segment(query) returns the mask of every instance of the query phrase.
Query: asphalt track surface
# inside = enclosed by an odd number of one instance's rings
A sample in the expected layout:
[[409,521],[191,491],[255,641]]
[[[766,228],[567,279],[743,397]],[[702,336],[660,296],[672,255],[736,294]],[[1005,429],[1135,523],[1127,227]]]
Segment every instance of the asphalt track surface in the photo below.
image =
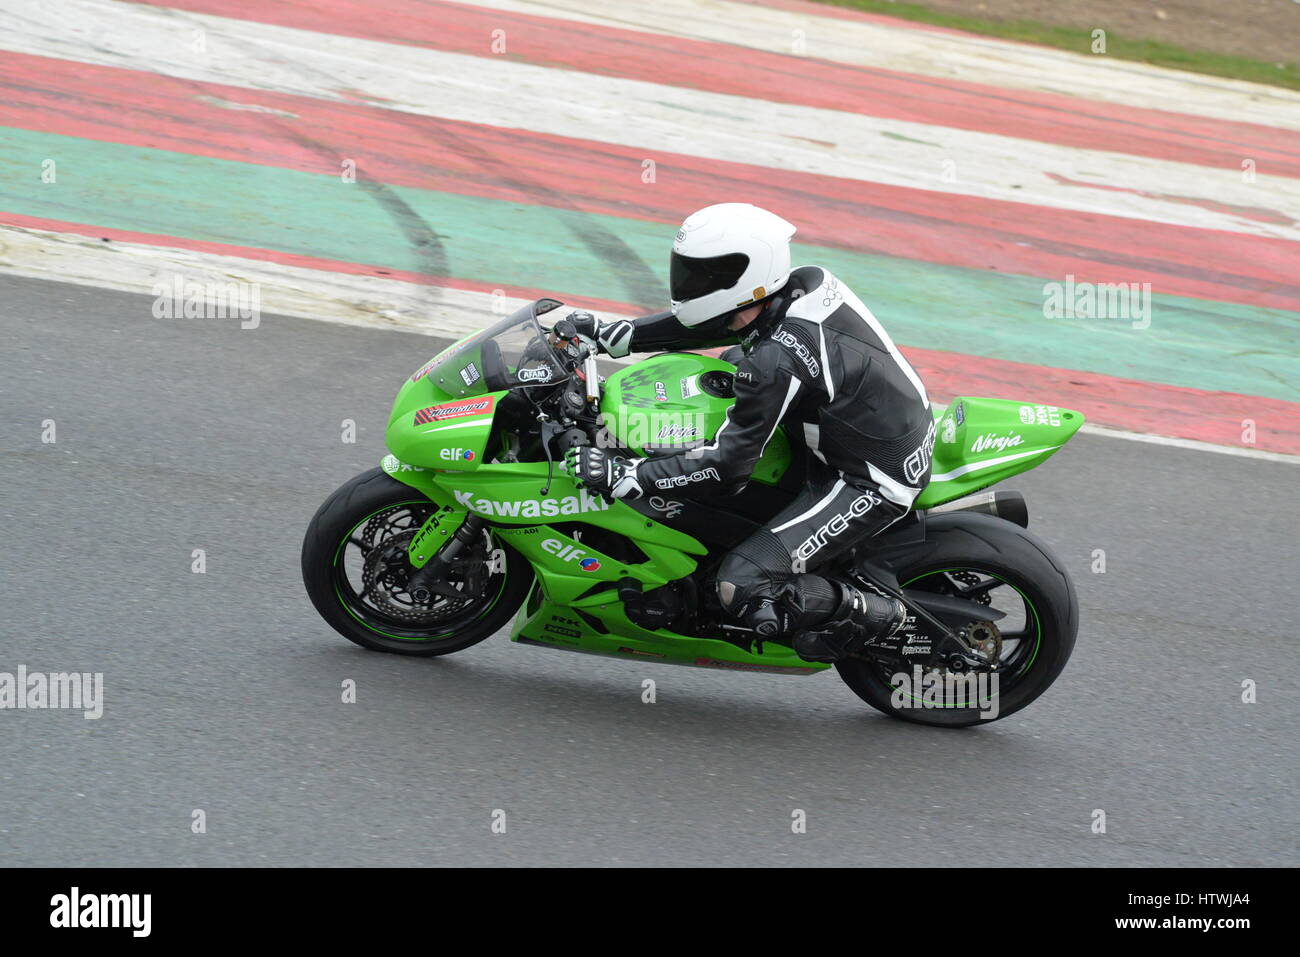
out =
[[[0,860],[7,865],[1202,865],[1293,865],[1296,860],[1296,528],[1300,526],[1296,466],[1081,434],[1048,465],[1010,484],[1028,495],[1032,525],[1061,555],[1079,587],[1082,627],[1075,655],[1056,685],[1026,711],[965,732],[928,729],[885,718],[862,703],[832,674],[801,678],[729,673],[610,660],[512,644],[502,634],[458,655],[426,660],[363,652],[318,619],[299,582],[299,542],[315,507],[339,484],[380,461],[387,410],[401,380],[441,347],[438,340],[274,316],[245,331],[233,320],[155,320],[149,296],[1,277],[0,506],[7,538],[0,552],[0,671],[104,671],[105,715],[95,722],[68,711],[0,711]],[[360,428],[356,445],[340,442],[340,422],[350,417]],[[1240,702],[1243,679],[1258,682],[1258,703]],[[358,703],[339,702],[344,679],[357,681]],[[192,549],[206,549],[207,573],[191,573]],[[642,679],[657,681],[657,703],[641,703]],[[41,444],[42,420],[57,422],[57,443]],[[791,833],[793,810],[807,812],[807,834]],[[207,833],[191,833],[192,810],[206,811]],[[506,834],[491,832],[494,809],[506,811]],[[1106,573],[1092,573],[1093,549],[1105,549]],[[1093,810],[1106,811],[1106,834],[1092,833]]]

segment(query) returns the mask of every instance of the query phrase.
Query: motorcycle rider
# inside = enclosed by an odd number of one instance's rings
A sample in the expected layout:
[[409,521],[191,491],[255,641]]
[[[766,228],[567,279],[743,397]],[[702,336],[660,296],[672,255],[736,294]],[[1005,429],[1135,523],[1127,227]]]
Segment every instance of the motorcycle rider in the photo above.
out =
[[725,356],[736,363],[734,405],[711,443],[675,454],[629,459],[588,446],[568,450],[565,467],[579,485],[614,498],[635,498],[654,488],[713,494],[735,493],[745,486],[775,429],[783,421],[806,440],[810,473],[803,490],[791,504],[730,552],[717,569],[717,592],[723,611],[768,640],[793,634],[792,648],[805,660],[834,662],[868,642],[896,634],[907,618],[903,603],[812,572],[862,539],[878,534],[904,515],[929,480],[935,425],[923,383],[872,314],[854,293],[822,266],[791,268],[790,241],[796,227],[775,214],[749,204],[727,203],[706,207],[689,216],[675,236],[670,261],[671,312],[605,324],[582,312],[570,317],[610,355],[739,344],[744,356]]

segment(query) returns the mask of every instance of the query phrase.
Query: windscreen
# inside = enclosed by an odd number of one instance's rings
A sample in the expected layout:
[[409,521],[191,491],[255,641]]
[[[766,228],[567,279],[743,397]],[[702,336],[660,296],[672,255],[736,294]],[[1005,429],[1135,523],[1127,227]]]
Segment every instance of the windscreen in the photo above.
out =
[[427,376],[438,388],[455,398],[468,397],[504,389],[546,385],[565,375],[554,351],[536,317],[561,305],[553,300],[539,300],[518,310],[510,316],[446,349],[414,374],[412,382]]

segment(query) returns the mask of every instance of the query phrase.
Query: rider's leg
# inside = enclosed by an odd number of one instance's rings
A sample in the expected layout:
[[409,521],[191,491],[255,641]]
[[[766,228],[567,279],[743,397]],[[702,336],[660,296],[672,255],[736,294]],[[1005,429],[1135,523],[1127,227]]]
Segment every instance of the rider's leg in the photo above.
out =
[[867,640],[897,630],[905,618],[905,608],[898,602],[810,573],[857,542],[878,534],[907,512],[904,508],[888,500],[875,485],[833,473],[814,476],[802,494],[773,520],[770,527],[751,535],[721,562],[717,578],[719,598],[725,611],[766,637],[792,633],[797,653],[810,660],[837,660]]

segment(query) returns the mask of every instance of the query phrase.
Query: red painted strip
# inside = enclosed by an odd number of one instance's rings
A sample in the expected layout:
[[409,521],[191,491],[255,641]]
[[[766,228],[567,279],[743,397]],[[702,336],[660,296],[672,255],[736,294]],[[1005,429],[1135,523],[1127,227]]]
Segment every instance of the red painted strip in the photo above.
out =
[[[708,42],[430,0],[388,0],[379,18],[369,0],[139,0],[144,3],[320,32],[491,57],[494,31],[505,30],[506,58],[547,66],[767,100],[990,133],[1057,144],[1237,170],[1244,158],[1255,159],[1260,174],[1300,177],[1300,132],[1103,103],[1054,94],[1009,90],[990,86],[773,53]],[[755,116],[755,135],[762,135],[762,116]]]
[[[907,347],[903,350],[918,369],[933,399],[961,395],[978,395],[1053,404],[1082,411],[1093,424],[1240,447],[1245,419],[1256,424],[1256,449],[1300,455],[1300,403],[1222,392],[1210,392],[1070,370],[1051,368],[932,350]],[[102,237],[107,240],[172,247],[342,273],[378,276],[425,285],[491,292],[497,285],[420,274],[244,247],[98,227],[0,212],[0,224]],[[625,303],[563,295],[567,303],[606,312],[636,314],[640,309]],[[561,295],[555,291],[507,287],[506,294],[526,299]]]
[[667,154],[656,155],[656,183],[641,183],[643,150],[420,116],[378,108],[183,80],[141,72],[0,52],[0,125],[334,175],[343,156],[356,160],[360,175],[390,184],[674,224],[687,212],[726,197],[738,197],[771,208],[799,224],[801,241],[960,267],[1092,282],[1148,282],[1160,293],[1300,311],[1300,285],[1294,272],[1300,245],[1284,240],[1111,217]]

